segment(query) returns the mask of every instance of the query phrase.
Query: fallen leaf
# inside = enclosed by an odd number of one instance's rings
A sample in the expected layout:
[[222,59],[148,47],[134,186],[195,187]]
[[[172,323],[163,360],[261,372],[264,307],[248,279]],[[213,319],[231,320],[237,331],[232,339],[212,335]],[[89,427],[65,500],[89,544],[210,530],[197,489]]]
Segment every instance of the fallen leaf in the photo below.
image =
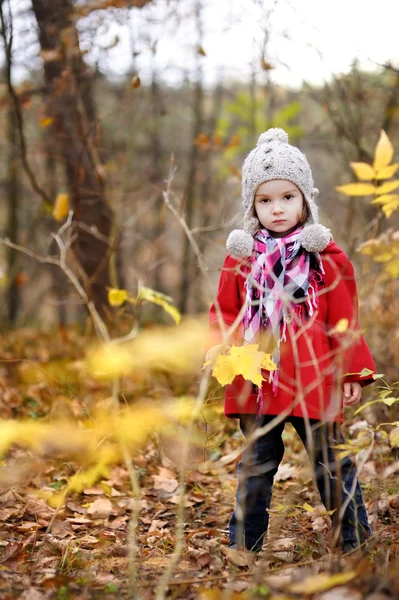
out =
[[173,493],[177,489],[178,485],[178,481],[175,479],[171,479],[164,477],[160,475],[153,475],[154,485],[154,490],[161,490],[168,493]]
[[356,577],[356,571],[350,571],[331,575],[321,573],[306,578],[301,582],[292,584],[288,586],[289,591],[298,594],[310,595],[347,583]]
[[4,564],[7,561],[12,558],[14,558],[19,554],[22,549],[22,543],[10,542],[1,553],[0,556],[0,564]]
[[87,513],[93,517],[91,518],[98,519],[104,519],[109,517],[113,509],[111,501],[107,498],[99,498],[93,502],[87,510]]
[[221,546],[221,551],[227,558],[231,563],[239,567],[247,567],[252,565],[254,561],[254,556],[251,552],[244,550],[240,550],[223,546]]
[[274,478],[275,481],[285,481],[288,479],[292,478],[296,471],[297,471],[296,467],[292,466],[289,463],[285,463],[280,465],[276,474]]
[[[175,495],[166,499],[166,501],[176,505],[180,503],[180,495],[178,494],[176,495]],[[189,500],[185,496],[184,503],[184,507],[189,508],[187,507],[191,507],[195,504]]]
[[64,520],[62,521],[55,521],[52,526],[51,528],[51,532],[53,535],[62,539],[70,535],[74,535],[74,531],[70,522],[71,521]]
[[34,496],[29,496],[27,503],[25,507],[24,516],[25,518],[30,517],[34,518],[37,523],[41,525],[47,525],[53,517],[55,509],[51,508],[44,499],[38,498]]
[[162,529],[164,526],[168,524],[168,522],[166,521],[158,520],[154,519],[152,522],[150,527],[148,531],[150,533],[158,529]]

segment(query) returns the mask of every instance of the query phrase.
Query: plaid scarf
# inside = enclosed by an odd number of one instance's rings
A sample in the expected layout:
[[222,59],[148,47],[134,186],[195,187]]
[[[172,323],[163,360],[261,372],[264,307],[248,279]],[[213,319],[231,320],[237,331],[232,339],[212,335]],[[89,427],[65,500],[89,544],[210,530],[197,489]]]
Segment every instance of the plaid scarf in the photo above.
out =
[[[285,341],[287,324],[295,331],[304,319],[311,317],[318,304],[316,289],[317,283],[322,282],[323,270],[320,255],[307,252],[300,244],[299,236],[303,228],[299,227],[293,232],[282,238],[275,238],[265,229],[260,230],[255,237],[254,251],[251,258],[251,267],[246,278],[246,298],[247,308],[243,320],[245,344],[259,343],[261,331],[267,329],[272,335],[273,343],[272,359],[279,368],[280,360],[280,341]],[[278,391],[278,370],[270,372],[269,378],[275,397]],[[258,410],[262,411],[262,386],[258,390]]]

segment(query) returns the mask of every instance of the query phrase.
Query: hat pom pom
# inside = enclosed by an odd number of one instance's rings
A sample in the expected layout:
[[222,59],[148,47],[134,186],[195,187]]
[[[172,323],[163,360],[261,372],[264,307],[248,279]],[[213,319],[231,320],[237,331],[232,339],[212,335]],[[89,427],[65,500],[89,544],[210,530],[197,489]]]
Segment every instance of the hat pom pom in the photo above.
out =
[[258,140],[257,145],[258,147],[263,144],[267,144],[273,142],[278,142],[288,144],[289,139],[287,133],[283,129],[279,128],[272,128],[261,134]]
[[233,230],[229,235],[226,243],[226,247],[229,254],[236,258],[246,258],[251,256],[253,251],[254,241],[253,237],[248,233],[242,230]]
[[300,242],[303,248],[309,252],[321,252],[327,247],[330,242],[332,238],[330,230],[320,224],[306,225],[300,235]]

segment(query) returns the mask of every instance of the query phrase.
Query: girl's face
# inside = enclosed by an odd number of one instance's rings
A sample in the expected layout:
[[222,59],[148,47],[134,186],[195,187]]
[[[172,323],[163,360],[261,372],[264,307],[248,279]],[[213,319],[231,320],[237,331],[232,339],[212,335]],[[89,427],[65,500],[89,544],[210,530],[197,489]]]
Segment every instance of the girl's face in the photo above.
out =
[[302,193],[296,185],[287,180],[271,180],[261,184],[256,191],[254,203],[254,209],[259,220],[263,227],[269,230],[274,237],[282,237],[292,232],[296,228],[300,221],[304,205],[304,201]]

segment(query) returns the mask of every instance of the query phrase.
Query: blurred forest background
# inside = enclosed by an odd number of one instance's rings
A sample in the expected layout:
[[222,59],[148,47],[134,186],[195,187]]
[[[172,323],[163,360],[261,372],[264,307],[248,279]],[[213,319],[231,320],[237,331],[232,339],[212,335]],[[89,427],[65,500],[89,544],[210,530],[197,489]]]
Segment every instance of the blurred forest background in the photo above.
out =
[[[206,19],[206,0],[165,1],[135,0],[13,0],[1,2],[2,46],[0,101],[1,186],[0,235],[42,257],[58,253],[52,234],[60,227],[68,207],[73,211],[73,245],[68,257],[99,308],[107,305],[106,286],[136,290],[139,282],[171,296],[183,312],[205,312],[213,296],[228,232],[240,222],[240,167],[247,152],[255,145],[258,135],[270,126],[282,126],[290,133],[290,139],[307,154],[319,193],[321,221],[326,224],[357,266],[360,285],[364,284],[368,302],[379,308],[375,320],[391,305],[384,289],[368,289],[357,250],[360,243],[393,225],[368,202],[358,198],[347,199],[335,191],[335,186],[353,179],[349,161],[370,162],[380,129],[384,129],[395,147],[399,147],[399,70],[389,62],[375,67],[372,72],[364,72],[355,59],[350,72],[333,76],[323,85],[305,84],[294,89],[274,83],[274,74],[283,68],[268,52],[274,3],[252,1],[262,19],[257,24],[259,42],[245,76],[218,69],[211,82],[207,72],[206,28],[215,26]],[[47,328],[79,322],[86,317],[75,292],[60,269],[44,265],[2,245],[0,258],[1,280],[1,320],[3,328],[35,324]],[[170,66],[171,76],[158,67],[158,40],[187,27],[189,41],[180,51],[187,54],[187,67]],[[182,226],[166,207],[163,196],[169,179],[170,200],[192,233],[209,272],[204,277]],[[107,76],[106,64],[123,60],[122,74]],[[224,30],[228,32],[231,4],[226,1]],[[130,61],[125,57],[127,35]]]

